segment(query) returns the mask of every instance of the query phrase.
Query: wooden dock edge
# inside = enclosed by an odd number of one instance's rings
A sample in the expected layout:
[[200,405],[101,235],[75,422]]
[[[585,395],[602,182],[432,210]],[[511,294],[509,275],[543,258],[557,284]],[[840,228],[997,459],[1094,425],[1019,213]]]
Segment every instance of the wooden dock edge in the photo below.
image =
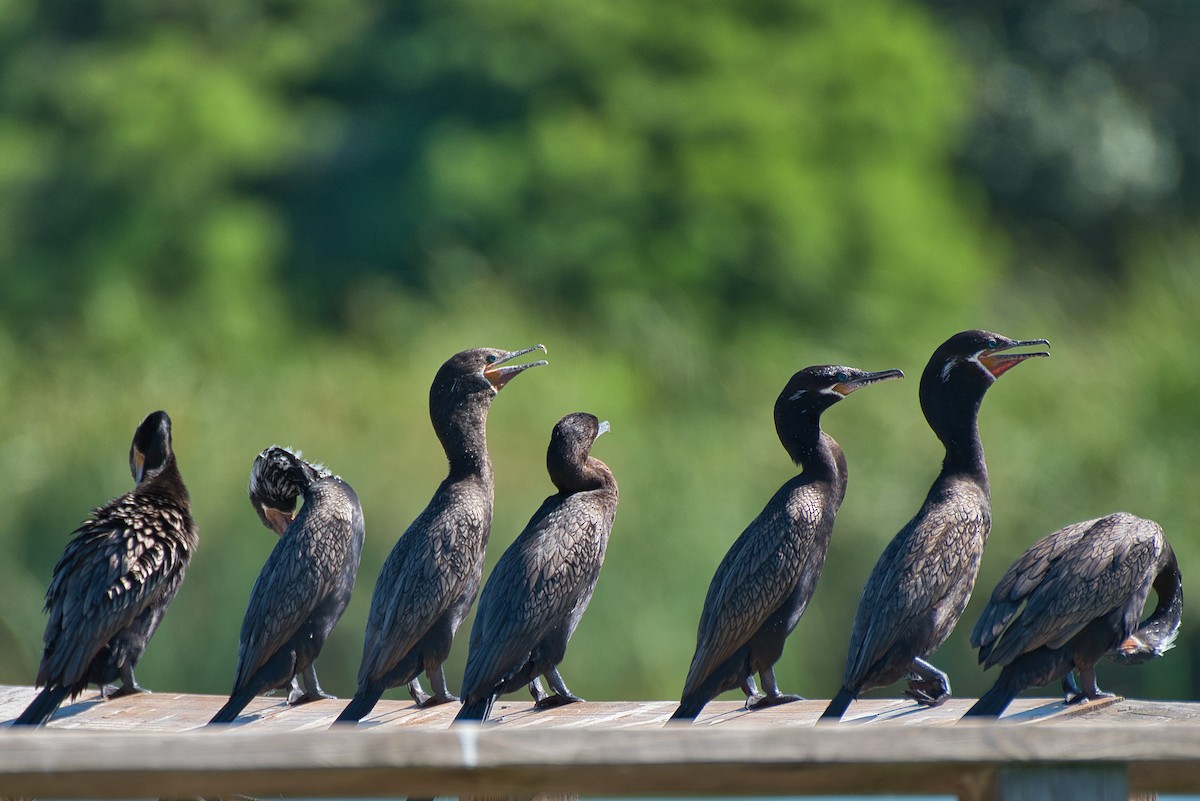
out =
[[660,729],[506,729],[502,727],[458,727],[447,730],[412,729],[254,732],[251,728],[163,733],[0,730],[0,795],[7,797],[226,797],[237,794],[272,797],[523,796],[541,793],[597,795],[774,795],[916,793],[951,794],[970,800],[1041,797],[1007,791],[1049,770],[1083,793],[1058,793],[1045,798],[1127,798],[1129,794],[1200,792],[1200,725],[1129,727],[1116,723],[1027,726],[972,722],[951,727],[825,726],[788,728],[671,726]]

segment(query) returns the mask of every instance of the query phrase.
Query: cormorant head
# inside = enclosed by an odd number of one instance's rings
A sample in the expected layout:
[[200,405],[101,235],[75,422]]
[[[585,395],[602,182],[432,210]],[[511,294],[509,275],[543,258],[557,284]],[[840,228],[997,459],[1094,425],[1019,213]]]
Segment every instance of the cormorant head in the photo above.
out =
[[171,435],[171,421],[166,411],[156,411],[147,416],[140,424],[136,430],[132,440],[129,457],[131,474],[137,484],[154,477],[160,473],[172,456]]
[[935,351],[926,367],[922,377],[922,388],[928,383],[952,384],[957,383],[977,386],[985,389],[1004,373],[1024,360],[1035,357],[1046,357],[1050,354],[1042,350],[1020,353],[1008,353],[1012,348],[1040,346],[1050,347],[1046,339],[1014,340],[998,334],[980,330],[959,332],[946,341]]
[[986,390],[1003,374],[1027,358],[1050,356],[1042,349],[1021,353],[1007,353],[1012,349],[1021,347],[1050,346],[1046,339],[1016,340],[981,329],[956,333],[935,350],[922,374],[919,392],[922,409],[930,425],[942,440],[962,438],[962,426],[973,420]]
[[897,369],[870,372],[839,365],[818,365],[804,368],[793,375],[777,399],[774,412],[777,433],[795,462],[801,462],[797,450],[802,440],[812,439],[819,424],[819,417],[822,412],[863,386],[896,378],[903,378],[903,372]]
[[248,493],[251,504],[265,526],[281,537],[295,518],[297,501],[313,482],[332,474],[319,465],[312,465],[302,459],[300,452],[277,446],[271,446],[260,453],[253,463],[249,478]]
[[609,424],[584,411],[565,415],[554,427],[547,453],[547,470],[555,486],[564,491],[576,490],[595,439],[610,430]]
[[542,360],[521,364],[508,364],[514,359],[536,350],[547,351],[543,345],[539,344],[521,350],[509,351],[491,348],[478,348],[457,353],[443,364],[434,379],[430,393],[431,408],[441,404],[455,405],[470,398],[490,400],[513,378],[531,367],[546,365],[548,361]]

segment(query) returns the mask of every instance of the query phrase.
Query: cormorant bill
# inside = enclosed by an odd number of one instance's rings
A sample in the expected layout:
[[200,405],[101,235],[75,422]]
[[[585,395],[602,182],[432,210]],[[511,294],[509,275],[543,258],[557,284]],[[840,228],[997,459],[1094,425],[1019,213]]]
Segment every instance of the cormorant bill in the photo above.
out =
[[[254,696],[291,684],[290,705],[331,697],[320,689],[314,662],[350,600],[360,560],[365,533],[362,510],[356,493],[347,483],[320,466],[313,466],[288,449],[273,446],[261,452],[253,462],[248,489],[250,501],[264,525],[280,535],[252,590],[241,632],[237,670],[230,699],[209,723],[231,723]],[[296,502],[303,495],[303,504],[297,515]]]
[[44,688],[13,725],[43,725],[67,696],[76,697],[90,684],[100,685],[102,696],[109,698],[145,691],[137,683],[133,672],[169,603],[174,599],[197,544],[197,531],[191,515],[189,495],[178,470],[171,442],[171,420],[164,411],[153,412],[140,423],[131,442],[129,464],[136,486],[131,491],[92,511],[91,518],[76,530],[55,567],[46,596],[45,611],[50,615],[44,635],[44,651],[35,684]]
[[[569,692],[558,671],[569,640],[589,604],[598,579],[619,501],[617,482],[607,465],[589,454],[596,438],[610,429],[608,423],[582,412],[564,416],[554,427],[547,453],[547,470],[558,492],[546,498],[520,534],[499,559],[481,593],[478,610],[472,628],[462,692],[463,704],[456,721],[486,721],[496,696],[528,685],[539,710],[584,700]],[[544,674],[554,693],[546,694],[536,679]]]
[[[1182,579],[1174,552],[1157,523],[1126,513],[1118,513],[1061,528],[1031,546],[1004,574],[973,631],[970,641],[985,668],[1000,664],[1003,668],[993,688],[983,695],[965,716],[999,716],[1020,690],[1064,679],[1064,686],[1075,686],[1069,675],[1077,670],[1084,689],[1068,699],[1067,704],[1105,697],[1096,684],[1095,665],[1106,654],[1118,662],[1141,664],[1171,648],[1180,626],[1183,606]],[[1155,610],[1140,627],[1137,622],[1152,586],[1159,599]]]
[[[696,650],[685,682],[680,705],[670,719],[694,719],[708,702],[722,692],[740,687],[747,696],[746,707],[751,709],[799,700],[798,696],[781,694],[772,669],[812,596],[825,561],[835,517],[846,491],[847,471],[845,458],[837,441],[820,429],[820,414],[858,388],[904,375],[900,370],[867,372],[847,367],[828,365],[808,367],[794,374],[775,402],[774,417],[779,440],[802,472],[784,484],[731,546],[710,583],[699,623]],[[758,693],[752,676],[760,673],[765,694]]]
[[851,702],[863,691],[909,677],[907,695],[923,705],[936,707],[951,696],[947,675],[925,660],[947,639],[969,601],[990,527],[990,486],[977,422],[979,407],[988,388],[1005,372],[1028,358],[1050,355],[1046,352],[1007,353],[1013,348],[1050,345],[1045,339],[1019,341],[986,331],[974,330],[957,333],[936,349],[922,374],[919,391],[922,410],[929,425],[946,449],[943,465],[920,510],[891,541],[872,570],[862,594],[850,640],[842,687],[823,714],[822,719],[840,719]]
[[[514,352],[485,348],[462,351],[444,363],[434,378],[429,395],[431,421],[449,462],[449,472],[422,513],[401,536],[384,563],[372,597],[356,693],[336,722],[356,722],[369,713],[386,689],[404,684],[419,707],[459,700],[447,689],[442,666],[450,651],[455,632],[474,601],[482,579],[484,553],[492,522],[494,479],[486,442],[486,417],[495,396],[512,378],[529,368],[548,364],[543,360],[522,364],[508,364],[514,359],[545,346],[537,345]],[[424,692],[417,676],[424,669],[434,689],[433,697]]]

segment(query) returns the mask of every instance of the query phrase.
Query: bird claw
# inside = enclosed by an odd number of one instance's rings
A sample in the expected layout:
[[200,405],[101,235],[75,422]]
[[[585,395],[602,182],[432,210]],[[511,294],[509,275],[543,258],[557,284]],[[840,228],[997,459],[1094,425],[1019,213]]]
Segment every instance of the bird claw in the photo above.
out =
[[131,695],[144,693],[149,694],[151,691],[144,689],[135,683],[132,685],[123,684],[119,687],[115,684],[110,684],[104,685],[101,689],[101,695],[103,699],[109,700]]
[[908,684],[908,689],[903,693],[921,706],[930,707],[936,707],[946,702],[951,696],[942,682],[937,680],[921,680],[909,679]]
[[747,699],[746,706],[746,710],[752,710],[759,709],[805,700],[803,697],[793,694],[777,694],[773,695],[759,695]]
[[573,694],[563,695],[555,693],[546,695],[546,696],[536,701],[534,705],[536,709],[542,710],[559,707],[574,703],[580,703],[586,700]]
[[1063,703],[1068,706],[1086,703],[1089,701],[1115,697],[1113,693],[1100,691],[1090,694],[1084,692],[1080,692],[1074,695]]
[[293,688],[288,695],[287,702],[288,706],[296,706],[319,700],[336,700],[336,696],[320,691],[316,693],[309,693],[304,691],[299,688]]
[[460,698],[451,694],[439,694],[431,695],[423,694],[423,698],[413,698],[417,707],[423,709],[430,708],[438,705],[455,702],[460,702]]

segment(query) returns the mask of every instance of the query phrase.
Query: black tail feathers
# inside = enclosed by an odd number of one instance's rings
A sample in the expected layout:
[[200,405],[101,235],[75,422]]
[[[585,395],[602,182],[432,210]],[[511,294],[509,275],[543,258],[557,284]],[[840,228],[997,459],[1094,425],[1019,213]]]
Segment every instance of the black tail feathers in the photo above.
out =
[[232,723],[254,697],[255,692],[244,690],[239,692],[235,692],[226,703],[209,722],[208,725]]
[[358,691],[336,720],[335,723],[356,723],[371,712],[383,694],[383,689],[369,687]]
[[69,693],[69,688],[55,684],[44,688],[19,717],[14,720],[12,726],[41,726],[47,722],[65,699]]
[[855,699],[855,694],[843,686],[838,692],[821,716],[820,720],[840,720],[850,705]]
[[489,694],[473,701],[465,701],[455,718],[455,722],[465,722],[474,721],[483,722],[488,720],[495,699],[494,695]]
[[685,696],[678,707],[672,715],[670,720],[694,720],[699,714],[710,699],[702,697],[691,697]]
[[1004,712],[1015,696],[1016,692],[1001,679],[992,688],[982,695],[978,701],[964,714],[964,718],[969,717],[998,717]]

